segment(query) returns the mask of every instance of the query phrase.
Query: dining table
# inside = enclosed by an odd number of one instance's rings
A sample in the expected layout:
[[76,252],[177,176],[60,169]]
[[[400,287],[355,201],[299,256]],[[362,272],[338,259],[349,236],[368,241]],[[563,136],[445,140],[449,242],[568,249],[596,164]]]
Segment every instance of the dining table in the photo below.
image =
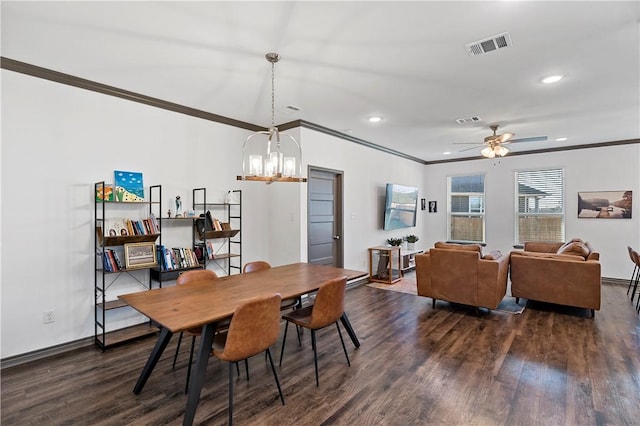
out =
[[[138,379],[133,391],[136,395],[140,393],[169,342],[173,334],[197,327],[203,327],[198,350],[196,364],[189,388],[187,403],[183,420],[183,426],[193,424],[207,367],[217,322],[232,316],[237,308],[251,299],[279,293],[283,299],[296,298],[316,291],[324,282],[335,278],[346,277],[348,281],[358,279],[368,275],[364,272],[324,265],[301,262],[249,273],[238,274],[195,282],[180,286],[171,286],[117,296],[123,301],[150,319],[160,330],[158,338]],[[356,349],[361,345],[345,311],[340,319]]]

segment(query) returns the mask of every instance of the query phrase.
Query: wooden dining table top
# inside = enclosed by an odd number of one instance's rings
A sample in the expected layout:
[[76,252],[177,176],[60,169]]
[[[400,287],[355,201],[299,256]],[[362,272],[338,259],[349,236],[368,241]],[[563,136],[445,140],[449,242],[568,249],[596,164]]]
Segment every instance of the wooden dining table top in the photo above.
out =
[[279,293],[283,299],[295,298],[318,289],[321,284],[327,280],[344,276],[349,280],[365,276],[366,272],[306,263],[296,263],[254,272],[227,276],[214,279],[132,293],[118,296],[123,301],[163,327],[174,333],[215,322],[231,316],[237,307],[252,298]]

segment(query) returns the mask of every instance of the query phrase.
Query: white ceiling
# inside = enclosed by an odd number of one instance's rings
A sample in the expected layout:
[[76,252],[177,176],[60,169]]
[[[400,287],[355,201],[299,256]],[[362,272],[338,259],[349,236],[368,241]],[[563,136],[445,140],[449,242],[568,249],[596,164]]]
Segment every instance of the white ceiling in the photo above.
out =
[[[266,127],[271,122],[270,67],[263,54],[275,51],[283,57],[276,66],[276,124],[301,119],[428,161],[478,156],[481,147],[454,144],[480,142],[490,133],[489,124],[498,123],[501,131],[516,133],[515,139],[546,135],[548,141],[519,143],[508,146],[515,152],[640,138],[640,2],[446,1],[265,2],[217,1],[179,2],[159,1],[127,2],[17,2],[1,1],[1,56]],[[478,56],[468,55],[465,44],[504,32],[510,33],[513,46]],[[566,75],[559,83],[544,86],[539,80],[550,74]],[[455,119],[478,115],[482,122],[460,125]],[[367,122],[369,115],[383,115],[383,121],[375,125]],[[298,113],[286,110],[288,104],[302,108]],[[568,137],[566,142],[556,142],[557,137]]]

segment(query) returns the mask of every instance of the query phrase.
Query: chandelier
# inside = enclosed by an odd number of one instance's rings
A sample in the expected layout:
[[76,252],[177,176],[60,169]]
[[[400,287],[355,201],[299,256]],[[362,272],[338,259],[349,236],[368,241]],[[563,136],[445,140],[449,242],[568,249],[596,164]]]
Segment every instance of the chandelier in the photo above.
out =
[[495,158],[496,156],[501,157],[505,156],[509,151],[508,149],[500,144],[491,143],[491,144],[481,150],[482,155],[487,158]]
[[262,181],[267,183],[278,182],[306,182],[301,173],[302,154],[300,145],[294,137],[288,134],[280,132],[275,125],[275,65],[281,57],[276,53],[268,53],[264,56],[271,65],[271,125],[267,131],[259,131],[248,136],[243,145],[242,176],[237,176],[237,180]]

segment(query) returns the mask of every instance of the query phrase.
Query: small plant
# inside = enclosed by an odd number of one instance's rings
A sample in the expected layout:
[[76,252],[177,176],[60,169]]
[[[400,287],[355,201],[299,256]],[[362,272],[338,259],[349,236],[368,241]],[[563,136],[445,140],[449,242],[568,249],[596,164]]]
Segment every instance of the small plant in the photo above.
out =
[[420,238],[415,235],[411,234],[405,237],[405,240],[409,243],[414,243],[418,241],[419,239]]
[[394,246],[399,246],[402,244],[403,240],[402,238],[389,238],[386,240],[389,245]]

